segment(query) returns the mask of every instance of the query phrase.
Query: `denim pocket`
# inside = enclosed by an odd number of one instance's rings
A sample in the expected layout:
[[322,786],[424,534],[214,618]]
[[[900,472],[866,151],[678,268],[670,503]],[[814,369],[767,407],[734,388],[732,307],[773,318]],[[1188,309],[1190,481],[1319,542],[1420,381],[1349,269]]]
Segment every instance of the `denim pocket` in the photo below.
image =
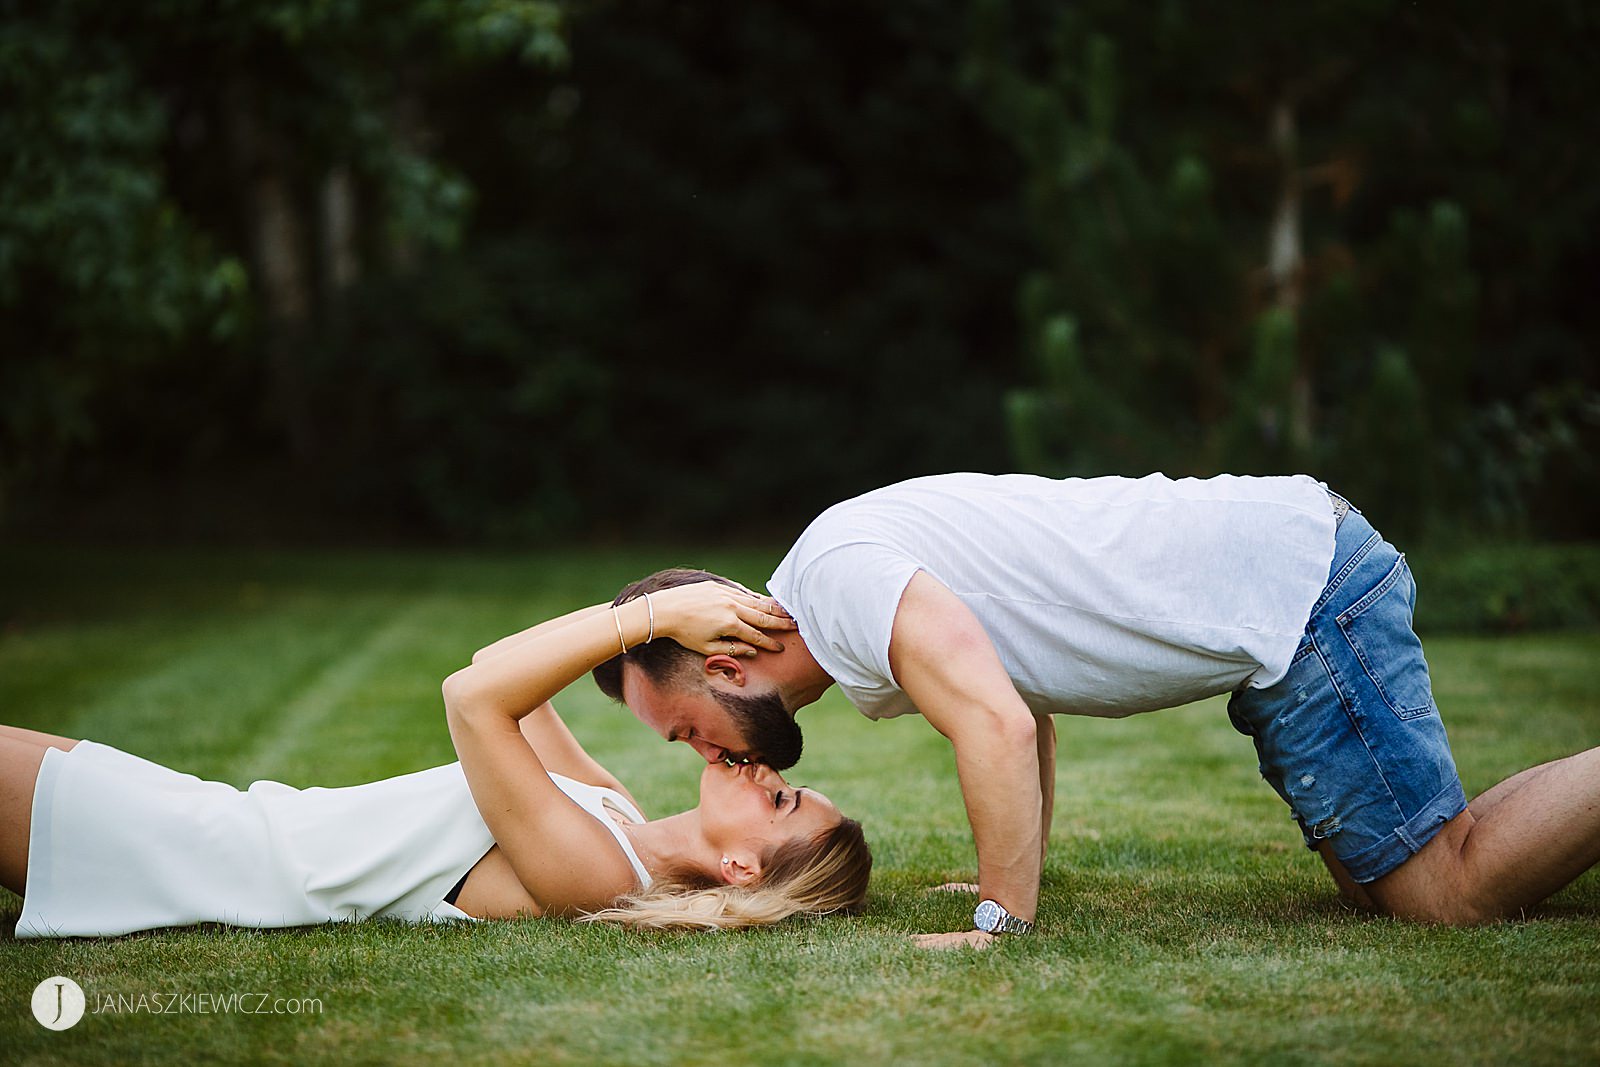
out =
[[1339,626],[1379,696],[1400,719],[1414,719],[1435,711],[1428,670],[1420,642],[1412,628],[1413,579],[1402,555],[1387,575],[1376,587],[1336,618]]

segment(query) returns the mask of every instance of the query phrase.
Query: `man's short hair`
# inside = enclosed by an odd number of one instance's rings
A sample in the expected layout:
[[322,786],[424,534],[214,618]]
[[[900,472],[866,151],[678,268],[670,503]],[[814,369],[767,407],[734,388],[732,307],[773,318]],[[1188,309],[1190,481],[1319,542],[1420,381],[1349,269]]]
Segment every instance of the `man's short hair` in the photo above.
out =
[[[667,638],[658,638],[617,655],[594,668],[592,674],[601,691],[617,703],[623,703],[623,665],[630,662],[657,686],[680,689],[691,686],[703,686],[727,710],[742,734],[745,750],[780,771],[794,765],[801,756],[803,742],[802,733],[776,691],[757,695],[728,693],[706,685],[700,678],[705,657]],[[612,601],[617,607],[644,595],[683,585],[712,580],[739,589],[738,583],[706,570],[679,567],[655,572],[624,587]]]

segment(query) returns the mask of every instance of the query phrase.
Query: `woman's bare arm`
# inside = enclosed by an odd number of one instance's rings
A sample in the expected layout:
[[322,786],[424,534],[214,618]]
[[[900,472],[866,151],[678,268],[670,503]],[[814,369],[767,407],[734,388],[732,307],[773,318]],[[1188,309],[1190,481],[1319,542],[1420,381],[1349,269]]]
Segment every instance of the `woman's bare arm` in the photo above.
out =
[[[589,784],[613,789],[624,795],[638,808],[637,802],[619,780],[593,758],[572,734],[550,703],[546,702],[520,720],[520,730],[539,756],[546,770]],[[474,663],[506,652],[538,636],[609,609],[609,605],[597,604],[568,613],[503,638],[477,651],[471,659]]]
[[535,751],[547,771],[590,784],[617,790],[638,808],[638,803],[619,780],[589,754],[568,728],[550,702],[546,702],[520,720],[520,731]]
[[599,906],[633,886],[634,874],[607,830],[556,787],[539,752],[521,730],[520,722],[611,650],[599,622],[609,627],[612,619],[597,614],[529,639],[497,655],[483,658],[445,679],[443,693],[449,730],[479,813],[525,889],[545,913],[559,914]]
[[[630,648],[648,635],[648,605],[636,600],[616,610],[593,611],[453,673],[442,685],[448,726],[475,802],[490,831],[525,888],[542,909],[559,913],[602,906],[634,884],[632,869],[607,830],[557,789],[538,753],[521,730],[520,721],[547,702],[568,685],[619,651],[618,626]],[[658,633],[707,654],[732,643],[734,652],[782,648],[759,628],[792,629],[792,621],[768,612],[769,602],[712,581],[663,591],[654,597]]]
[[609,611],[609,605],[598,604],[586,607],[540,623],[521,631],[500,639],[478,650],[472,657],[474,664],[483,658],[495,656],[521,644],[538,635],[556,629],[593,614]]

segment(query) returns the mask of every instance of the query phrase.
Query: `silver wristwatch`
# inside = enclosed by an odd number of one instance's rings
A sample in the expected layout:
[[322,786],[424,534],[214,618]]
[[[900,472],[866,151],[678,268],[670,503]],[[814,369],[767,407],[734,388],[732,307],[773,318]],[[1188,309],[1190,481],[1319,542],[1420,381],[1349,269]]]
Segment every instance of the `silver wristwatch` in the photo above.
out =
[[1031,932],[1034,924],[1011,915],[1003,906],[991,899],[985,899],[976,908],[973,919],[975,927],[979,930],[993,934],[1025,934]]

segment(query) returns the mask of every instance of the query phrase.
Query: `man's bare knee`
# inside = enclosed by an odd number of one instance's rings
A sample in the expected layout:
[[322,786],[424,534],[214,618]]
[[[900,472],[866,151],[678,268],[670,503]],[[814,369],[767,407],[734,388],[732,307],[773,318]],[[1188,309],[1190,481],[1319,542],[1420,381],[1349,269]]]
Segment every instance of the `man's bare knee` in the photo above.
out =
[[1469,873],[1463,851],[1476,819],[1468,812],[1464,812],[1441,827],[1430,841],[1397,868],[1365,887],[1380,913],[1408,921],[1446,926],[1471,926],[1504,918],[1504,912]]

